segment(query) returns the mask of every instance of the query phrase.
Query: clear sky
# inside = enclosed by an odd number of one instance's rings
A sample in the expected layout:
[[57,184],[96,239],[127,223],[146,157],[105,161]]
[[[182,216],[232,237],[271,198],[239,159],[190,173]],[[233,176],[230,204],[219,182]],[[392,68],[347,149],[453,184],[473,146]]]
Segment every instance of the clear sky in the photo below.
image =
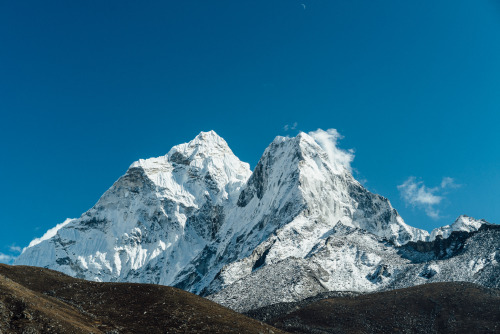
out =
[[93,205],[134,160],[167,154],[171,146],[188,141],[201,131],[214,130],[226,140],[237,156],[254,167],[266,147],[276,135],[294,136],[300,131],[335,129],[345,137],[338,144],[344,149],[355,149],[354,174],[370,190],[389,198],[408,224],[427,229],[451,223],[460,213],[500,223],[500,0],[462,1],[285,0],[247,1],[207,1],[1,1],[0,6],[0,170],[2,189],[0,196],[0,261],[6,262],[32,239],[69,217],[78,217]]

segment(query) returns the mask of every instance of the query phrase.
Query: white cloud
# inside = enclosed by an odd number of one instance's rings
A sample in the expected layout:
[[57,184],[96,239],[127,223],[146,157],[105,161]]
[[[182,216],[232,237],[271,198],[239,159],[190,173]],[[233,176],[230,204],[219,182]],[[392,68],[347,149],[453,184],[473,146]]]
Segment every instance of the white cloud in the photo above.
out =
[[3,263],[10,264],[14,261],[16,257],[14,256],[2,253],[0,253],[0,263]]
[[9,248],[10,252],[15,253],[21,253],[22,249],[22,248],[14,244],[12,244]]
[[292,124],[288,124],[284,125],[283,129],[286,131],[293,130],[295,130],[297,128],[298,124],[299,123],[295,122]]
[[448,177],[443,177],[440,186],[431,188],[425,186],[424,182],[416,179],[415,177],[411,176],[402,184],[397,186],[402,198],[406,203],[408,205],[424,210],[428,216],[434,219],[440,218],[439,208],[438,210],[437,207],[442,201],[445,195],[444,190],[450,188],[456,188],[460,186],[455,183],[455,179]]
[[14,244],[12,244],[9,246],[4,247],[9,249],[8,253],[4,253],[0,252],[0,263],[12,264],[20,253],[21,253],[22,249],[18,246]]
[[453,178],[449,177],[443,177],[441,184],[441,188],[443,189],[450,188],[456,188],[460,187],[460,185],[455,183],[455,181]]
[[355,157],[353,149],[347,150],[340,149],[337,145],[339,140],[340,140],[344,137],[334,128],[326,130],[319,129],[308,133],[322,148],[327,154],[330,162],[335,172],[341,172],[342,169],[341,166],[348,170],[350,172],[352,172],[351,163]]

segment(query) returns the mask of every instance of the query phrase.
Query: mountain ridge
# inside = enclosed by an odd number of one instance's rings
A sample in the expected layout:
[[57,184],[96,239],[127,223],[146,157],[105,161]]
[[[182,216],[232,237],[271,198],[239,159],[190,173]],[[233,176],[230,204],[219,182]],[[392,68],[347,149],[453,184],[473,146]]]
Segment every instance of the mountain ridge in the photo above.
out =
[[[239,310],[251,307],[261,307],[263,303],[299,300],[324,291],[353,289],[362,292],[379,290],[396,284],[402,272],[415,264],[409,259],[404,257],[399,249],[410,242],[424,242],[452,235],[456,231],[474,232],[487,223],[461,215],[454,224],[429,232],[407,225],[386,198],[370,192],[354,179],[347,168],[324,150],[312,136],[302,133],[293,138],[277,136],[267,148],[253,171],[235,156],[225,141],[214,132],[201,133],[188,143],[175,146],[165,156],[136,161],[103,195],[96,204],[79,218],[67,221],[28,246],[17,260],[16,264],[36,265],[62,271],[72,276],[98,281],[126,281],[169,285],[202,295]],[[250,290],[244,284],[260,286],[256,304],[238,305],[226,302],[243,293],[251,299]],[[266,278],[259,275],[268,271],[268,276],[298,273],[297,280],[270,279],[275,286],[263,284]],[[407,278],[402,284],[418,283],[418,278]]]

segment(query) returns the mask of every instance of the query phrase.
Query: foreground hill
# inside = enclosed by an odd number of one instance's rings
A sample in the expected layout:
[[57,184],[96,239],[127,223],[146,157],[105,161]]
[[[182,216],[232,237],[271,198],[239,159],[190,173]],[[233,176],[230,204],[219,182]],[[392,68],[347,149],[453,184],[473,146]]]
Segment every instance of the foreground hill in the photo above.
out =
[[445,283],[432,283],[403,289],[360,295],[345,293],[343,297],[328,298],[317,301],[312,299],[294,303],[282,303],[251,311],[247,314],[257,319],[264,320],[273,325],[284,330],[294,333],[434,333],[500,333],[500,290],[486,288],[475,284],[462,282],[449,282]]
[[190,293],[174,288],[149,284],[101,283],[72,278],[61,273],[46,269],[23,266],[11,266],[0,264],[0,333],[105,333],[109,334],[144,333],[286,333],[282,331],[298,333],[500,333],[500,290],[462,282],[434,283],[402,289],[362,295],[346,292],[331,292],[295,303],[281,303],[254,310],[248,313],[254,320]]
[[143,284],[109,283],[97,283],[73,278],[52,270],[23,266],[11,266],[0,264],[0,333],[106,333],[110,334],[129,333],[283,333],[277,329],[232,311],[212,302],[187,292],[171,287]]

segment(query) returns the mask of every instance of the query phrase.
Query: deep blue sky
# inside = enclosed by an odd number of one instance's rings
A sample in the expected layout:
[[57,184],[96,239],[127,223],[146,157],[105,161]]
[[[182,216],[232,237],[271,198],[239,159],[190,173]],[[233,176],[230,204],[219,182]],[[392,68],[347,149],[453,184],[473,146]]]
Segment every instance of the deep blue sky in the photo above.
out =
[[[69,216],[76,217],[91,207],[134,160],[167,154],[171,146],[191,140],[198,132],[213,129],[226,139],[237,156],[255,166],[264,149],[276,135],[294,135],[299,131],[334,128],[346,137],[339,143],[344,149],[355,148],[355,177],[366,181],[367,188],[388,197],[409,225],[429,229],[449,223],[462,213],[500,223],[500,2],[496,0],[472,1],[329,0],[319,1],[227,1],[4,1],[0,3],[0,171],[2,186],[0,197],[0,253],[16,254],[9,246],[23,246]],[[433,190],[443,200],[432,208],[440,211],[438,219],[429,218],[424,207],[407,205],[396,187],[412,176],[428,188],[438,187],[444,177],[451,177],[462,187]],[[297,129],[284,131],[284,125],[298,122]]]

